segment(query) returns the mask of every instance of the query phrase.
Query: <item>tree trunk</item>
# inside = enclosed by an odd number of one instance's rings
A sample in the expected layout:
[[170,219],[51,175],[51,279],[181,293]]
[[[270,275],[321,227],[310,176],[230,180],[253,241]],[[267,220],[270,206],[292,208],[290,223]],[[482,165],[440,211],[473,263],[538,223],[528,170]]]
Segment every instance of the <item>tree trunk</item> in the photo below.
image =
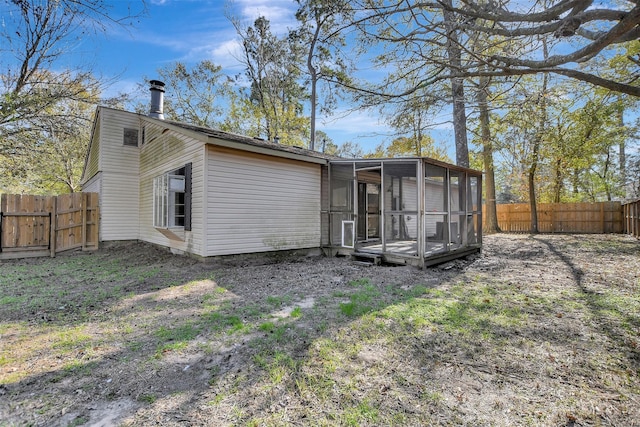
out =
[[529,195],[531,215],[531,220],[530,231],[533,235],[539,233],[538,224],[537,206],[536,202],[535,181],[535,174],[537,166],[537,161],[531,165],[528,176]]
[[[311,131],[309,149],[313,151],[315,150],[316,116],[317,92],[317,79],[314,68],[314,72],[311,75],[311,102],[310,109],[311,107],[310,116],[310,133]],[[311,70],[311,66],[309,69]]]
[[497,219],[496,197],[493,148],[491,138],[489,108],[488,110],[487,95],[489,81],[489,77],[480,77],[477,99],[479,108],[479,114],[481,133],[481,137],[483,148],[483,156],[485,175],[484,181],[485,185],[485,200],[486,210],[484,231],[487,233],[495,233],[500,231]]
[[611,185],[608,183],[610,182],[607,178],[609,171],[609,164],[610,166],[612,159],[611,161],[610,149],[608,149],[606,158],[605,167],[602,178],[605,188],[606,195],[607,197],[607,201],[612,201],[612,196]]
[[[531,212],[531,233],[536,235],[539,231],[538,224],[537,206],[535,184],[535,176],[539,160],[541,146],[547,119],[547,105],[546,101],[548,82],[548,73],[543,73],[543,80],[542,89],[540,95],[540,111],[538,131],[535,136],[532,153],[532,158],[528,174],[529,196],[529,200]],[[543,54],[546,59],[548,56],[548,48],[545,40],[543,40]]]
[[310,133],[311,131],[309,148],[311,151],[315,150],[316,115],[317,103],[317,90],[318,72],[313,63],[313,58],[315,51],[315,47],[320,34],[321,24],[316,16],[316,26],[307,57],[307,67],[310,77],[311,85],[310,114]]
[[[621,139],[619,146],[619,162],[620,178],[622,189],[623,195],[626,199],[627,180],[626,165],[626,157],[625,146],[626,132]],[[618,120],[620,129],[624,129],[624,107],[620,106],[618,113]]]
[[[443,11],[444,22],[447,35],[446,47],[449,60],[449,66],[452,74],[451,83],[453,110],[453,120],[456,151],[456,164],[465,167],[469,167],[469,160],[466,119],[464,85],[464,81],[463,77],[456,77],[462,73],[461,53],[455,20],[455,15],[447,7]],[[443,3],[450,8],[452,5],[452,0],[444,0]]]
[[554,203],[560,203],[561,199],[561,195],[563,187],[562,161],[560,158],[556,160],[554,187],[553,185],[554,199]]
[[418,114],[416,118],[417,124],[416,124],[414,120],[414,132],[416,147],[416,153],[417,157],[422,157],[422,140],[423,136],[422,131],[422,119],[420,115]]

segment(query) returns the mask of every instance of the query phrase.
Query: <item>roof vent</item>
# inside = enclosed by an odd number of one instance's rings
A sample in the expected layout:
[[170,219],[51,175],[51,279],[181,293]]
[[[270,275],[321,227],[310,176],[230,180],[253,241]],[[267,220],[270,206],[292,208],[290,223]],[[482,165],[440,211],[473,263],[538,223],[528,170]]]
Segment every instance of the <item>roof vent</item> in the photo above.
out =
[[163,101],[165,90],[165,83],[161,81],[155,80],[150,80],[151,103],[149,117],[155,118],[159,119],[164,120],[163,109]]

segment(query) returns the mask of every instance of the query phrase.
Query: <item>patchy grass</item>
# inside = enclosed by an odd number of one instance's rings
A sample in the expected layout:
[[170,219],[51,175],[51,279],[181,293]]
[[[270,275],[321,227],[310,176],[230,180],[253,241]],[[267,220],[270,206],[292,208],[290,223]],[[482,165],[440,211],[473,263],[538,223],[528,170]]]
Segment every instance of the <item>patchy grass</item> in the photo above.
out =
[[202,264],[143,245],[121,246],[93,254],[1,263],[0,288],[0,412],[8,425],[95,425],[109,418],[122,425],[168,424],[265,425],[311,424],[316,425],[632,425],[640,416],[640,243],[620,236],[505,236],[486,236],[483,256],[424,271],[406,267],[357,267],[336,258],[233,265]]
[[169,351],[181,350],[187,347],[190,341],[191,341],[200,333],[200,328],[189,322],[173,328],[167,328],[163,326],[158,329],[155,334],[159,341],[158,349],[156,353],[158,357]]

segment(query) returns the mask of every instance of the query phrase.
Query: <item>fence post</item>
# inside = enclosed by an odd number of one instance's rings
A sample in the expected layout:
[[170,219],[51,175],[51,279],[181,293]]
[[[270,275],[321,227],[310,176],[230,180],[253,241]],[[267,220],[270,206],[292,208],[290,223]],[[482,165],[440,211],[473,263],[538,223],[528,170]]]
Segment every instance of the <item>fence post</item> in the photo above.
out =
[[55,258],[56,249],[57,227],[57,197],[53,196],[52,210],[50,213],[50,256]]
[[86,193],[81,193],[81,199],[80,203],[82,222],[82,229],[81,233],[82,243],[82,250],[86,250],[87,238],[86,232],[87,222],[87,205],[86,200],[88,196]]
[[633,223],[633,235],[637,237],[638,236],[640,236],[640,201],[636,201],[631,207],[633,210],[633,218],[632,216],[631,220]]
[[0,197],[0,254],[2,251],[2,244],[4,236],[3,231],[4,231],[2,227],[2,213],[5,211],[6,207],[6,194],[1,194]]

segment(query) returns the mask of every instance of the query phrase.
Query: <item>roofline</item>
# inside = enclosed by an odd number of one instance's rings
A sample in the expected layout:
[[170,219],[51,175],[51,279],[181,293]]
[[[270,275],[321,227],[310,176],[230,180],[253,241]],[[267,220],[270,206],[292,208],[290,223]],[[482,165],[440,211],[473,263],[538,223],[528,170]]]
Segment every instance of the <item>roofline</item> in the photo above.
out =
[[[453,164],[427,157],[377,158],[358,158],[344,159],[326,155],[321,153],[293,146],[283,146],[279,148],[279,144],[247,136],[186,124],[182,125],[178,122],[150,117],[144,114],[102,106],[97,106],[96,111],[96,116],[92,127],[92,131],[83,169],[83,178],[85,173],[92,143],[100,111],[106,109],[138,116],[141,120],[162,126],[173,131],[188,135],[201,141],[205,144],[260,154],[323,165],[331,163],[376,162],[398,162],[410,160],[421,161],[459,171],[467,172],[476,175],[483,175],[481,171]],[[208,134],[206,130],[217,133],[217,135]],[[89,180],[81,179],[81,185]],[[299,154],[292,150],[300,150]]]
[[369,162],[390,162],[415,161],[424,161],[428,163],[448,168],[449,169],[471,173],[475,175],[482,175],[483,172],[475,169],[464,167],[428,157],[397,157],[393,158],[362,158],[340,159],[329,160],[330,163],[352,163],[356,162],[360,163]]
[[[201,131],[192,128],[181,126],[179,122],[175,122],[141,115],[142,119],[164,127],[173,131],[188,135],[200,140],[204,143],[211,145],[235,149],[243,151],[283,158],[323,165],[327,165],[329,160],[325,158],[305,153],[306,149],[290,146],[282,146],[290,149],[297,149],[302,152],[297,153],[278,148],[277,144],[266,141],[232,133],[210,129],[221,136],[216,136],[207,134],[205,128]],[[186,124],[184,125],[197,128],[197,126]],[[271,147],[266,144],[274,145]]]
[[88,163],[92,145],[99,116],[100,109],[104,107],[97,106],[95,110],[95,116],[93,120],[92,126],[91,128],[90,139],[88,143],[83,166],[82,173],[80,180],[79,185],[83,185],[87,182],[94,176],[85,179],[85,174]]
[[286,151],[281,151],[274,148],[251,145],[246,143],[227,140],[211,136],[209,136],[207,142],[208,144],[222,147],[236,149],[253,153],[273,156],[323,165],[327,165],[330,160],[312,156],[302,153],[298,154]]

